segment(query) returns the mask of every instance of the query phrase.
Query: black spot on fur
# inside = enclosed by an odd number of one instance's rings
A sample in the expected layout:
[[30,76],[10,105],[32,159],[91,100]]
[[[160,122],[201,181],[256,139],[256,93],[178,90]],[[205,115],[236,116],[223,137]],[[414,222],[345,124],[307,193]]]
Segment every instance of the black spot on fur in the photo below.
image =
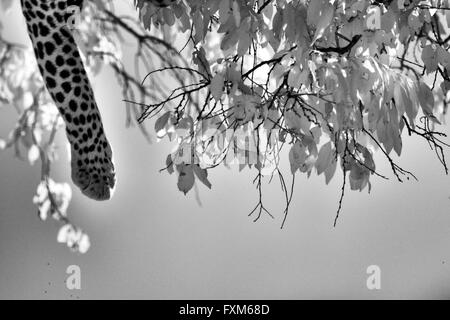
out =
[[78,107],[77,103],[73,100],[70,100],[69,105],[70,110],[74,112],[76,112],[78,108]]
[[45,68],[51,75],[55,75],[57,71],[56,67],[54,65],[51,61],[47,61],[45,64]]

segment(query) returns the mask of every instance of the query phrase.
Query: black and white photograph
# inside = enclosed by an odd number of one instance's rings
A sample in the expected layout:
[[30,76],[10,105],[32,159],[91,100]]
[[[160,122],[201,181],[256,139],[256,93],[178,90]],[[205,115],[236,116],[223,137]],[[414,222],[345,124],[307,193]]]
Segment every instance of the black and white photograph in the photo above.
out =
[[335,300],[450,300],[450,133],[448,109],[450,105],[450,0],[0,0],[0,300],[136,300],[177,301],[166,306],[167,318],[225,318],[234,316],[276,319],[276,301]]

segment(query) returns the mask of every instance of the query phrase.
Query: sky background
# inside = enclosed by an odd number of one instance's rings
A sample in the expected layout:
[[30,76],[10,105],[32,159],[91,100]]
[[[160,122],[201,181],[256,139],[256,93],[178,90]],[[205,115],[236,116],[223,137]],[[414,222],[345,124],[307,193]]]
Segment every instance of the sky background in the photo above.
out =
[[[413,137],[404,139],[403,155],[399,162],[402,167],[415,173],[419,180],[400,183],[393,177],[387,182],[372,176],[372,193],[347,191],[337,228],[332,227],[339,199],[342,174],[337,173],[329,185],[325,186],[324,177],[297,175],[294,200],[284,229],[280,229],[283,216],[284,198],[276,178],[271,185],[264,184],[264,201],[276,219],[265,216],[255,224],[247,215],[257,202],[257,193],[252,183],[255,171],[220,168],[209,171],[212,191],[199,184],[202,206],[198,205],[192,190],[186,197],[177,190],[175,177],[160,171],[172,146],[166,142],[149,145],[137,129],[125,129],[125,109],[120,91],[112,72],[106,69],[94,81],[94,89],[108,135],[114,151],[118,181],[114,196],[109,202],[97,202],[87,199],[74,187],[69,213],[72,220],[89,234],[92,248],[84,255],[75,254],[56,241],[58,225],[52,221],[41,222],[32,201],[40,176],[40,163],[31,168],[27,162],[15,159],[11,150],[0,152],[0,299],[257,299],[358,298],[367,299],[450,298],[450,180],[425,142]],[[29,44],[18,0],[9,16],[0,13],[5,26],[5,38]],[[5,137],[13,127],[17,115],[12,107],[0,107],[0,137]],[[69,265],[78,265],[81,269],[81,290],[68,290],[65,285],[66,270]],[[368,290],[366,286],[366,267],[377,264],[381,269],[381,290]],[[57,181],[70,181],[70,166],[65,155],[53,167],[53,178]],[[376,158],[378,172],[392,177],[388,164],[379,153]],[[286,156],[283,161],[283,171],[289,175],[289,164]],[[59,133],[58,144],[62,150],[65,145],[65,137]],[[449,133],[448,127],[441,127],[443,131]]]

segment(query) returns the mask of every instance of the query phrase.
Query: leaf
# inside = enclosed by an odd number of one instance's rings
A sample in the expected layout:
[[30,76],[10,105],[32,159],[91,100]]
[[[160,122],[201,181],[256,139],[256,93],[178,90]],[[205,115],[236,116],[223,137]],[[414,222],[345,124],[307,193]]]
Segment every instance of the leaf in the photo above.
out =
[[207,186],[210,190],[212,186],[207,177],[208,177],[208,173],[206,169],[202,169],[198,164],[195,164],[194,167],[194,172],[196,177],[206,186]]
[[163,9],[162,11],[164,18],[165,24],[166,22],[168,26],[173,26],[176,20],[175,21],[174,11],[172,10],[167,9]]
[[251,40],[252,40],[248,32],[246,31],[240,31],[239,34],[240,36],[237,51],[238,55],[243,56],[248,50],[251,44]]
[[411,79],[407,78],[403,80],[403,86],[405,94],[406,95],[402,98],[405,102],[405,97],[407,97],[409,103],[404,103],[406,113],[409,119],[410,123],[410,125],[414,127],[414,121],[418,113],[419,103],[417,95],[418,91],[416,82],[413,82]]
[[38,205],[38,214],[39,218],[41,221],[45,221],[50,214],[51,208],[51,203],[49,199],[48,198]]
[[210,65],[206,57],[206,53],[203,47],[198,48],[200,49],[194,51],[193,54],[193,62],[198,66],[198,70],[208,78],[211,74]]
[[357,190],[362,191],[368,183],[370,175],[369,174],[368,169],[355,162],[353,162],[353,164],[350,170],[349,178],[350,182],[350,186],[351,190]]
[[391,126],[390,125],[388,134],[392,137],[393,145],[394,150],[397,154],[399,156],[401,155],[402,147],[402,141],[399,130],[395,128],[393,127],[395,126]]
[[66,243],[68,240],[70,236],[70,234],[74,232],[74,229],[72,225],[70,224],[64,224],[60,229],[57,236],[57,241],[60,243]]
[[233,11],[233,15],[235,22],[236,26],[238,27],[240,26],[241,18],[240,9],[238,1],[233,1],[233,6],[232,4]]
[[413,10],[409,16],[408,19],[408,23],[409,27],[413,29],[414,32],[418,32],[422,26],[423,24],[423,23],[420,19],[420,15],[418,10]]
[[385,149],[388,155],[390,153],[393,147],[393,141],[391,135],[390,126],[388,125],[388,121],[384,119],[380,119],[380,120],[377,125],[377,130],[376,132],[379,140],[385,147]]
[[438,60],[441,65],[448,70],[450,70],[450,52],[445,50],[443,47],[439,46],[437,50],[438,58]]
[[174,164],[172,158],[173,157],[169,154],[166,159],[167,172],[168,170],[169,174],[172,174],[174,171]]
[[230,12],[230,5],[229,0],[220,0],[219,13],[219,22],[220,24],[224,24],[228,21]]
[[28,151],[28,160],[31,165],[33,165],[39,158],[40,154],[38,146],[37,146],[33,144]]
[[177,169],[179,173],[178,181],[177,185],[179,190],[185,194],[186,195],[192,188],[193,187],[195,178],[194,179],[193,166],[191,165],[182,164],[177,166]]
[[434,102],[434,98],[433,94],[431,90],[424,82],[420,81],[419,83],[419,87],[418,96],[420,103],[422,109],[424,113],[428,118],[437,123],[440,123],[437,119],[433,114]]
[[300,144],[301,143],[297,141],[291,148],[290,152],[289,153],[289,158],[291,169],[292,174],[295,174],[296,171],[303,166],[307,156],[305,149],[305,147]]
[[321,8],[326,0],[313,0],[315,1],[310,1],[310,2],[307,9],[307,24],[310,26],[315,26],[320,16],[320,12]]
[[221,98],[224,90],[224,76],[220,73],[216,73],[214,77],[212,79],[210,85],[210,90],[212,95],[216,101],[220,101]]
[[392,106],[389,110],[389,121],[387,124],[388,128],[387,129],[387,133],[390,137],[392,139],[394,151],[400,156],[402,148],[402,142],[400,134],[401,134],[400,129],[399,120],[400,122],[400,116],[397,108],[395,108]]
[[281,32],[283,27],[283,12],[279,7],[273,19],[273,24],[272,22],[273,28],[273,33],[276,39],[280,40],[281,36]]
[[80,253],[86,253],[90,247],[90,243],[88,235],[82,232],[82,230],[70,224],[66,224],[61,227],[58,233],[57,240],[60,243],[65,243],[71,249]]
[[[450,10],[441,10],[441,14],[442,13],[446,16],[447,28],[450,28]],[[450,8],[450,0],[443,0],[441,4],[441,7],[446,8]]]
[[437,70],[438,64],[437,56],[434,49],[432,45],[426,45],[422,51],[422,55],[421,58],[425,65],[427,73],[429,73],[433,72]]
[[[316,26],[316,31],[313,39],[311,43],[311,46],[320,38],[323,36],[324,32],[328,26],[329,26],[333,19],[334,15],[334,6],[331,5],[328,1],[324,0],[325,3],[323,7],[321,7],[319,14],[316,21],[315,20]],[[320,2],[316,0],[312,2]]]
[[328,184],[331,180],[335,173],[337,166],[337,162],[335,158],[333,156],[332,160],[331,165],[329,165],[327,169],[325,171],[325,176],[326,184]]
[[331,145],[331,142],[328,142],[322,146],[319,152],[317,160],[315,164],[317,170],[317,174],[319,175],[325,171],[331,163],[333,157]]
[[312,128],[311,128],[310,132],[313,138],[315,143],[314,144],[317,149],[317,144],[318,144],[322,135],[322,128],[320,126],[316,126]]
[[78,250],[81,254],[85,253],[89,250],[90,246],[90,242],[89,238],[87,234],[83,233],[80,237],[77,244]]
[[286,124],[289,129],[293,129],[299,131],[301,130],[303,133],[308,134],[310,129],[311,123],[300,109],[293,109],[286,111],[284,117],[286,121]]
[[302,80],[300,76],[301,72],[298,66],[296,65],[294,66],[293,66],[288,75],[288,85],[295,88],[300,88],[301,84],[302,84],[301,80]]
[[[443,92],[446,92],[450,91],[450,81],[446,80],[441,83],[441,88]],[[0,142],[0,150],[1,148],[1,140]]]
[[222,39],[221,45],[220,46],[221,50],[225,51],[229,50],[234,47],[239,39],[238,34],[236,31],[236,29],[228,31],[227,31]]
[[170,116],[170,112],[168,111],[156,120],[155,125],[155,129],[156,133],[157,133],[164,129],[168,122]]
[[200,42],[204,39],[206,32],[204,29],[203,16],[200,11],[196,11],[196,12],[194,15],[192,23],[193,23],[195,27],[195,31],[194,35],[195,43],[199,43]]
[[395,105],[400,115],[403,115],[406,109],[406,105],[412,102],[410,102],[408,97],[405,93],[405,91],[401,85],[401,82],[396,82],[394,85],[394,97]]

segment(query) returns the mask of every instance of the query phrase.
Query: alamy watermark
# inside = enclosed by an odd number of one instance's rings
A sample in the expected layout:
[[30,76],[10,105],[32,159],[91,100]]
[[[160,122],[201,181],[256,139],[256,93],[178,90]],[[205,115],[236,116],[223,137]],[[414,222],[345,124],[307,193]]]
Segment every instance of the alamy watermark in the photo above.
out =
[[372,290],[380,290],[381,288],[381,268],[377,265],[371,265],[367,267],[366,272],[369,276],[367,278],[366,283],[367,289]]
[[66,274],[68,274],[68,276],[65,281],[66,287],[69,290],[81,290],[81,268],[77,265],[69,265],[66,270]]

